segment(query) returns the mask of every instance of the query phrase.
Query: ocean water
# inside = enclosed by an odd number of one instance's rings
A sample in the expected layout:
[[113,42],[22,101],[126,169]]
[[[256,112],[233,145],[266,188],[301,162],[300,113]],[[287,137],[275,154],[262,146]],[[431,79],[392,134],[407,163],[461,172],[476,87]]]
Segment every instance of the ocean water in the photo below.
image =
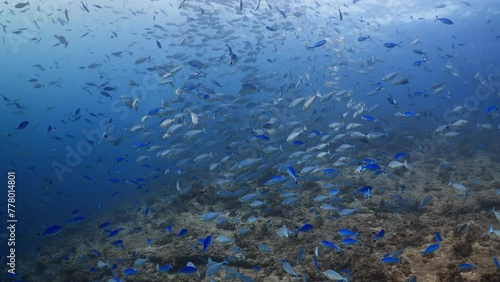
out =
[[266,0],[196,1],[34,1],[5,1],[0,4],[2,46],[0,76],[2,180],[0,248],[2,281],[500,281],[498,259],[500,255],[500,125],[499,113],[500,85],[500,3],[496,1],[338,1],[270,1]]

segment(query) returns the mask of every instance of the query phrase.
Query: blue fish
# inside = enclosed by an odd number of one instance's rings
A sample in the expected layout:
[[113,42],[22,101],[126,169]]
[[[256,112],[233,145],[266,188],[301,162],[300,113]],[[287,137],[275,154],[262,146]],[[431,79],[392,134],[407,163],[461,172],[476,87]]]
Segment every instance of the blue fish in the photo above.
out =
[[401,260],[399,258],[395,257],[385,256],[387,257],[383,257],[381,260],[382,263],[387,264],[401,263]]
[[423,60],[419,60],[415,61],[411,64],[414,66],[419,66],[424,62],[426,61]]
[[253,133],[254,137],[255,137],[260,140],[267,141],[271,140],[270,139],[267,135],[263,134],[256,135],[258,134]]
[[108,230],[108,234],[107,238],[110,238],[115,236],[118,235],[119,232],[125,228],[117,228],[117,229],[109,231]]
[[435,236],[437,243],[440,243],[442,240],[441,236],[439,232],[436,232]]
[[377,171],[381,170],[381,168],[378,164],[374,163],[373,163],[366,165],[362,166],[362,168],[368,170],[373,171]]
[[109,221],[107,221],[99,225],[100,230],[101,229],[106,227],[110,225],[111,222]]
[[440,244],[432,244],[423,251],[422,250],[422,255],[424,256],[428,254],[431,254],[438,250],[440,246]]
[[400,44],[389,42],[385,43],[384,42],[384,47],[388,48],[390,49],[395,47],[398,46],[401,48]]
[[476,265],[474,264],[465,263],[461,263],[458,267],[460,270],[464,271],[468,271],[472,270],[476,268]]
[[18,128],[14,127],[14,129],[19,130],[26,128],[29,124],[29,121],[24,121],[20,123],[17,127]]
[[495,255],[493,255],[493,259],[494,265],[496,269],[500,269],[500,264],[498,260]]
[[141,142],[135,142],[133,146],[134,148],[138,148],[147,147],[149,146],[149,144]]
[[197,268],[196,268],[192,266],[187,266],[179,270],[179,273],[184,274],[192,274],[198,272]]
[[305,224],[297,230],[296,236],[298,236],[300,232],[305,233],[307,233],[312,232],[313,228],[313,225],[308,223],[306,224]]
[[118,179],[110,178],[112,179],[108,179],[108,183],[114,184],[119,183],[123,182],[122,181]]
[[193,61],[188,61],[188,64],[191,66],[195,68],[201,69],[205,67],[205,65],[201,62],[197,60],[191,60]]
[[366,121],[371,121],[377,123],[378,121],[379,120],[371,116],[367,115],[364,115],[360,118]]
[[165,265],[161,266],[161,268],[157,263],[157,271],[159,271],[161,273],[166,272],[173,268],[172,265],[173,264]]
[[342,229],[338,230],[338,233],[343,237],[352,237],[357,238],[359,234],[359,230],[358,232],[354,232],[350,230],[346,229]]
[[96,182],[93,178],[87,175],[82,175],[81,177],[86,180],[91,182],[95,184]]
[[288,174],[293,178],[296,184],[297,184],[298,180],[297,182],[297,176],[295,172],[295,171],[292,166],[288,166],[287,169]]
[[294,140],[292,143],[296,145],[303,146],[301,145],[305,145],[308,144],[300,140]]
[[365,198],[371,198],[371,197],[370,193],[373,188],[370,186],[366,186],[361,188],[360,188],[355,191],[354,194],[363,194]]
[[385,230],[383,229],[381,230],[377,233],[376,234],[374,238],[374,242],[375,242],[380,239],[384,237],[385,235]]
[[128,268],[123,271],[123,275],[128,276],[139,274],[138,273],[137,267],[136,269],[130,268]]
[[341,242],[342,244],[347,245],[352,245],[357,244],[359,245],[360,243],[358,239],[350,238],[344,238]]
[[184,228],[185,229],[181,229],[178,234],[177,237],[181,237],[186,235],[188,233],[188,229]]
[[203,240],[203,252],[204,254],[209,247],[210,247],[212,241],[212,237],[213,236],[209,235]]
[[394,105],[397,109],[398,108],[398,104],[395,100],[390,93],[388,93],[387,100],[390,104]]
[[448,25],[452,25],[453,23],[450,19],[446,18],[439,18],[436,14],[436,20],[434,20],[434,22],[438,21],[438,20],[443,23]]
[[50,236],[54,235],[58,233],[62,230],[62,227],[59,225],[54,225],[49,227],[40,235],[43,236]]
[[497,105],[493,105],[489,107],[488,106],[486,113],[488,116],[492,114],[493,112],[494,111],[499,109],[495,106]]
[[264,185],[269,186],[277,185],[278,184],[282,183],[286,180],[285,177],[281,176],[273,176],[272,178],[264,183]]
[[366,40],[370,38],[370,35],[366,36],[361,36],[357,38],[357,41],[361,42]]
[[317,41],[312,47],[308,47],[306,48],[311,49],[315,48],[320,47],[326,44],[328,42],[324,39]]
[[155,108],[149,111],[148,114],[148,115],[152,116],[150,115],[154,115],[158,113],[162,108],[163,107],[158,107],[156,108]]
[[278,30],[270,26],[266,26],[265,28],[270,31],[274,32],[278,32],[276,31]]
[[329,241],[325,240],[321,240],[323,241],[320,241],[320,244],[325,247],[330,249],[337,250],[337,252],[340,252],[341,248],[337,246],[333,243]]
[[407,157],[409,155],[406,153],[399,153],[395,155],[394,156],[393,158],[397,160],[399,160],[399,159]]
[[87,218],[84,216],[80,216],[67,220],[67,223],[76,223],[84,220]]

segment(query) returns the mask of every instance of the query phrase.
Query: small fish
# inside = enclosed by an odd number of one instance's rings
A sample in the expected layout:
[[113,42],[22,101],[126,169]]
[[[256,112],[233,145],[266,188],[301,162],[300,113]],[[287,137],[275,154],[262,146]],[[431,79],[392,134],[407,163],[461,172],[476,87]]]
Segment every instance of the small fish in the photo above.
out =
[[187,266],[179,270],[179,273],[182,274],[190,274],[197,273],[198,271],[198,269],[196,267],[192,266]]
[[435,236],[437,243],[440,243],[442,240],[441,236],[439,232],[436,232]]
[[212,237],[213,236],[209,235],[203,240],[203,252],[204,254],[209,247],[210,247],[212,241]]
[[29,121],[24,121],[20,123],[17,127],[18,128],[14,127],[14,129],[19,130],[26,128],[29,124]]
[[25,7],[29,5],[29,2],[25,2],[27,3],[19,3],[15,5],[15,9],[16,8],[20,9]]
[[461,263],[458,267],[460,270],[464,271],[468,271],[472,270],[476,268],[476,265],[474,264],[465,263]]
[[357,38],[357,41],[361,42],[366,40],[370,38],[369,34],[368,36],[362,36]]
[[341,248],[337,246],[333,243],[329,241],[325,240],[321,240],[323,241],[320,241],[320,244],[324,247],[330,249],[337,250],[337,252],[340,252]]
[[422,255],[425,256],[425,255],[433,253],[439,249],[440,245],[441,244],[433,244],[429,246],[423,251],[422,250]]
[[330,280],[337,281],[348,281],[348,278],[346,277],[342,277],[338,272],[329,269],[323,272],[323,275]]
[[391,42],[386,42],[385,44],[384,42],[384,47],[388,48],[389,49],[393,48],[397,46],[401,48],[400,44]]
[[188,229],[184,228],[185,229],[181,229],[178,234],[177,237],[181,237],[185,236],[188,232]]
[[386,256],[387,257],[383,257],[381,260],[382,263],[387,264],[401,263],[401,260],[400,259],[396,257]]
[[123,275],[128,276],[130,276],[138,274],[138,271],[136,267],[136,269],[130,268],[128,268],[123,271]]
[[276,31],[278,30],[270,26],[266,26],[265,28],[270,31],[274,32],[278,32]]
[[137,268],[143,265],[147,262],[149,262],[149,258],[147,256],[145,259],[141,258],[140,259],[136,259],[134,263],[134,266]]
[[164,265],[160,267],[158,263],[157,263],[156,267],[157,271],[159,271],[161,273],[166,272],[171,269],[172,269],[172,264],[166,265]]
[[443,23],[448,25],[452,25],[453,23],[450,19],[446,18],[440,18],[437,16],[436,15],[436,20],[434,20],[434,22],[438,21],[438,20]]
[[376,234],[374,238],[374,242],[375,242],[380,239],[384,237],[385,235],[385,230],[383,229],[381,230],[377,233]]
[[297,237],[301,231],[303,233],[308,233],[313,231],[313,225],[308,223],[306,224],[305,224],[297,230],[296,235]]
[[341,243],[345,245],[353,245],[355,244],[360,245],[360,243],[358,239],[348,238],[346,238],[342,240]]
[[292,166],[288,166],[287,169],[288,174],[293,178],[296,184],[297,184],[298,180],[297,181],[297,176],[295,172],[295,171]]
[[156,43],[157,47],[161,49],[162,48],[162,44],[158,41],[156,41]]
[[298,277],[297,273],[295,271],[286,260],[283,259],[281,262],[282,262],[282,265],[285,271],[289,274],[293,276],[294,276]]
[[309,49],[317,48],[322,46],[326,44],[327,42],[327,40],[323,39],[318,41],[312,46],[310,47],[306,47]]
[[54,225],[52,226],[47,228],[41,235],[42,236],[50,236],[54,235],[58,233],[62,230],[62,227],[59,225]]
[[359,234],[359,230],[358,232],[354,232],[350,230],[346,229],[342,229],[338,230],[338,233],[343,237],[352,237],[357,238]]

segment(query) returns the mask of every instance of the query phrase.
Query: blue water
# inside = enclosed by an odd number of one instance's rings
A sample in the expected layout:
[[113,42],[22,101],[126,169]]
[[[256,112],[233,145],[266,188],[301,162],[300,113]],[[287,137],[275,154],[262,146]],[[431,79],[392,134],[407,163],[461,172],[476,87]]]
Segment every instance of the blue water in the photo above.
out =
[[[325,279],[323,272],[331,268],[354,281],[409,280],[409,272],[429,281],[455,275],[468,280],[499,278],[490,254],[499,253],[496,234],[486,234],[490,225],[500,228],[491,209],[500,206],[498,192],[500,60],[500,5],[495,1],[458,1],[450,2],[420,1],[413,3],[362,1],[338,3],[327,1],[185,1],[104,1],[98,2],[30,1],[28,5],[7,1],[0,5],[0,19],[2,38],[0,89],[2,108],[1,169],[7,186],[7,172],[15,172],[15,197],[17,280],[38,281],[54,278],[83,281],[121,279],[137,258],[152,257],[130,281],[189,281],[197,276],[176,273],[192,260],[204,279],[208,257],[217,262],[230,258],[215,275],[217,282],[222,277],[260,281],[291,281],[295,279],[280,260],[286,259],[301,278],[305,275],[312,281]],[[441,247],[429,260],[445,269],[449,263],[476,263],[476,272],[417,271],[423,264],[420,252],[435,242],[432,237],[439,230],[444,237]],[[361,245],[343,246],[340,254],[322,249],[318,270],[313,267],[314,248],[324,239],[341,245],[340,227],[361,231]],[[197,240],[211,234],[238,238],[229,245],[244,250],[248,256],[233,260],[234,250],[214,242],[203,252]],[[412,266],[386,266],[379,259],[407,246],[401,257]],[[481,244],[465,256],[451,250],[461,240]],[[203,222],[198,218],[208,212],[221,212],[221,222]],[[472,222],[467,240],[453,232],[466,222]],[[98,260],[117,263],[113,271],[96,269]],[[385,244],[374,243],[372,233],[386,229]],[[312,223],[314,229],[295,238],[294,234],[304,223]],[[3,193],[1,219],[7,221],[7,193]],[[0,250],[8,255],[7,233],[2,231]],[[275,234],[285,224],[292,234],[288,239]],[[33,265],[48,264],[50,271],[44,277]],[[165,273],[156,270],[156,265],[173,264],[173,270]],[[273,249],[272,254],[257,252],[259,242]],[[296,264],[296,253],[302,247],[306,249],[303,261]],[[56,224],[62,228],[56,235],[42,235]],[[61,266],[79,270],[71,276],[59,270]],[[116,239],[124,240],[124,250],[109,244]],[[250,192],[258,195],[249,203],[240,199]],[[376,263],[378,273],[368,273],[365,266]],[[124,227],[117,237],[106,238],[111,231]],[[176,237],[181,228],[189,229],[188,236]],[[367,185],[374,187],[369,192],[353,193]],[[317,195],[327,196],[323,202],[313,201]],[[160,248],[177,250],[167,255]],[[146,239],[151,238],[153,247],[147,248]],[[97,228],[108,220],[110,227]],[[102,256],[90,255],[95,248]],[[293,166],[295,177],[286,169]],[[2,257],[3,273],[7,258]],[[84,220],[72,222],[79,215]]]

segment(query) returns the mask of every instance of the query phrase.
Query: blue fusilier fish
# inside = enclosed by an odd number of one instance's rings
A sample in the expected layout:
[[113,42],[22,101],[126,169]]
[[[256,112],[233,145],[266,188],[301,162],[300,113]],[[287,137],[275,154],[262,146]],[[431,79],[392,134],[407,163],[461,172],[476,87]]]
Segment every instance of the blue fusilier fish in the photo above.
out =
[[359,234],[359,230],[358,232],[354,232],[350,230],[346,229],[342,229],[338,230],[338,233],[343,237],[352,237],[357,238]]
[[41,235],[42,236],[49,236],[54,235],[58,233],[62,230],[62,227],[59,225],[53,225],[45,230]]
[[438,20],[443,23],[448,25],[452,25],[453,23],[450,19],[446,18],[439,18],[436,14],[436,20],[434,20],[434,22],[438,21]]
[[361,42],[366,40],[370,38],[370,35],[366,36],[362,36],[357,38],[357,41]]
[[377,233],[375,234],[374,241],[375,242],[380,239],[384,237],[385,235],[385,230],[383,229],[381,230]]
[[397,46],[401,48],[400,44],[401,42],[398,44],[399,43],[387,42],[385,44],[384,42],[384,47],[389,48],[389,49],[393,48]]
[[370,186],[366,186],[361,188],[360,188],[355,191],[354,194],[363,194],[365,198],[371,198],[371,197],[370,193],[373,188]]
[[203,240],[203,252],[204,254],[209,247],[210,247],[212,241],[212,237],[213,236],[209,235]]
[[326,44],[328,42],[324,39],[317,41],[313,46],[309,47],[306,48],[310,49],[317,48],[322,46]]
[[439,249],[440,245],[441,244],[432,244],[423,251],[422,250],[422,255],[426,256],[425,255],[433,253]]
[[322,246],[327,248],[330,249],[336,250],[338,252],[342,251],[341,250],[341,248],[337,246],[333,243],[329,241],[325,240],[321,240],[323,241],[320,241],[320,243]]
[[297,178],[296,172],[295,171],[292,166],[288,166],[287,169],[288,173],[294,180],[296,184],[298,183]]
[[277,29],[274,28],[270,26],[266,26],[266,29],[273,32],[277,32]]
[[308,233],[312,231],[313,229],[313,225],[308,223],[306,224],[305,224],[297,230],[296,235],[294,236],[298,236],[300,232],[304,233]]
[[13,128],[17,130],[18,130],[26,128],[29,124],[29,122],[28,121],[24,121],[22,122],[16,127]]
[[233,53],[232,49],[228,44],[226,41],[226,45],[228,49],[229,53],[230,61],[230,65],[234,65],[238,61],[238,57],[237,55]]
[[476,268],[475,264],[463,263],[462,263],[457,267],[461,270],[464,271],[468,271],[472,270]]
[[396,257],[386,256],[387,257],[383,257],[381,260],[382,263],[387,264],[401,263],[401,260],[400,259]]
[[398,104],[395,99],[394,99],[390,93],[388,93],[387,100],[390,104],[395,105],[396,108],[398,108]]

